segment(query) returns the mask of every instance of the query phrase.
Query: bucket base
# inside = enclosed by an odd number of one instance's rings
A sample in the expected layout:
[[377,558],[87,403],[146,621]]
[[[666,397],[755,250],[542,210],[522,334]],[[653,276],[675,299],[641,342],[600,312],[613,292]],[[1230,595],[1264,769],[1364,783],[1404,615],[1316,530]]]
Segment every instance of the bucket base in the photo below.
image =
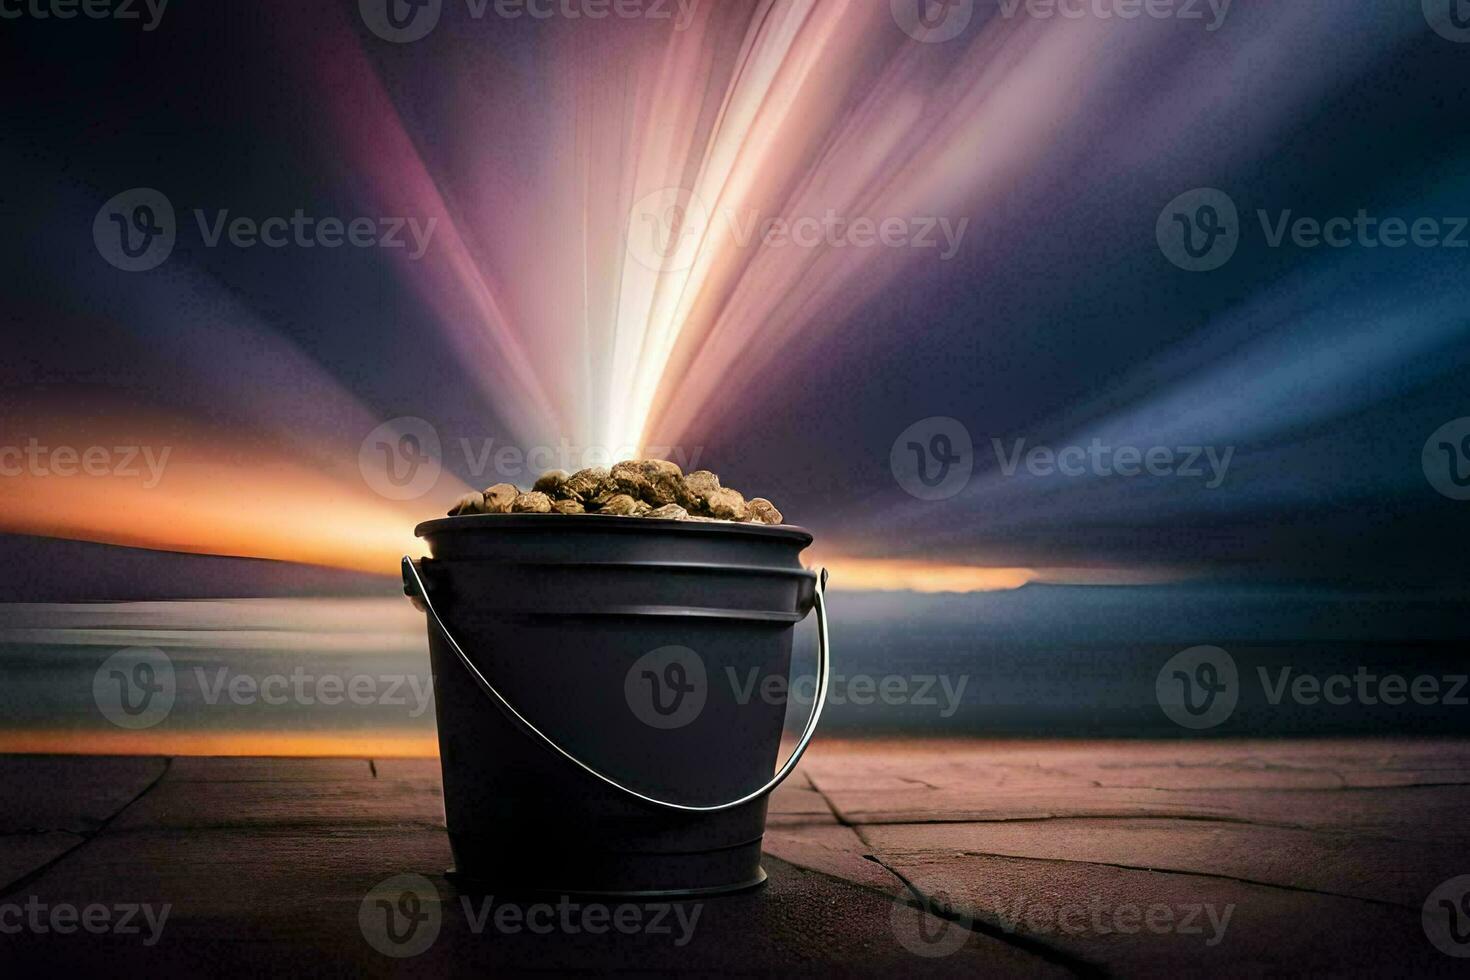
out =
[[733,884],[679,889],[617,890],[559,889],[491,881],[462,874],[455,867],[445,871],[446,879],[462,894],[478,895],[483,894],[586,897],[593,898],[650,898],[664,899],[705,898],[737,894],[757,889],[766,883],[767,875],[763,868],[757,868],[757,876],[748,881]]
[[503,839],[449,834],[455,865],[451,875],[457,885],[501,893],[654,897],[709,896],[747,890],[761,885],[767,877],[761,866],[762,840],[758,838],[736,846],[689,852],[567,851],[559,847],[507,847]]

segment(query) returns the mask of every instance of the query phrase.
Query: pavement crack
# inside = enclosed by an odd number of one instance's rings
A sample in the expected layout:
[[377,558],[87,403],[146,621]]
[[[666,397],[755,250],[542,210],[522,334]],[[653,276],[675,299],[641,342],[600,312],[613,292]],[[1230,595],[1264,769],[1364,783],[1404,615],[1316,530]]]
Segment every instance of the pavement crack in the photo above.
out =
[[924,780],[913,777],[899,776],[897,778],[904,782],[916,785],[919,785],[931,790],[939,790],[942,788]]
[[1283,891],[1339,898],[1384,907],[1418,912],[1420,907],[1383,899],[1377,899],[1334,891],[1280,883],[1222,873],[1136,865],[1127,863],[1009,854],[984,851],[965,850],[959,853],[971,857],[988,857],[1022,861],[1027,861],[1106,868],[1140,872],[1222,880]]
[[808,773],[803,773],[808,785],[827,806],[838,823],[849,828],[864,846],[863,858],[878,865],[899,881],[913,898],[907,904],[960,926],[973,933],[1004,943],[1083,977],[1099,977],[1107,975],[1096,965],[1064,953],[1049,945],[1029,938],[1016,935],[956,912],[946,904],[937,903],[923,894],[913,882],[875,853],[872,844],[864,834],[862,826],[850,822],[816,783]]
[[1333,828],[1301,823],[1255,819],[1228,814],[1209,814],[1166,812],[1099,813],[1080,811],[1005,816],[965,813],[933,818],[918,818],[906,814],[890,818],[865,818],[861,816],[841,821],[854,828],[868,827],[979,824],[1040,823],[1075,820],[1176,820],[1209,823],[1219,823],[1258,828],[1291,830],[1333,837],[1346,837],[1356,841],[1381,841],[1412,844],[1445,843],[1446,838],[1426,837],[1408,837],[1378,832],[1362,827]]
[[948,902],[926,894],[908,877],[875,854],[864,854],[865,858],[881,867],[899,881],[911,897],[903,900],[908,905],[981,936],[1003,943],[1065,969],[1080,977],[1105,977],[1107,973],[1098,965],[1064,952],[1055,947],[1028,936],[1023,936],[958,911]]
[[835,820],[841,825],[851,828],[856,829],[856,825],[845,817],[829,796],[818,786],[809,773],[803,772],[804,777],[809,787],[824,803]]
[[6,885],[0,886],[0,896],[8,896],[28,886],[62,861],[74,854],[103,833],[120,816],[154,789],[165,778],[173,764],[173,757],[165,757],[161,769],[154,779],[91,830],[74,832],[80,839],[76,844]]

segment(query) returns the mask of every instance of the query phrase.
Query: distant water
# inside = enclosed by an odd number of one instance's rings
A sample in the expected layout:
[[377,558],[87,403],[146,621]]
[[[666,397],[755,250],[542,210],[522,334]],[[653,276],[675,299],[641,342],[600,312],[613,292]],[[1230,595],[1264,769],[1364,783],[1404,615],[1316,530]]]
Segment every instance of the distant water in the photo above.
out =
[[[836,673],[824,724],[838,732],[1083,735],[1214,735],[1363,732],[1418,733],[1470,731],[1470,710],[1450,697],[1456,678],[1470,672],[1461,603],[1457,599],[1176,586],[1119,588],[1028,587],[1014,592],[956,596],[836,593],[831,600]],[[424,620],[401,596],[377,598],[241,599],[113,603],[0,605],[0,750],[418,754],[434,752],[435,724]],[[1237,674],[1238,702],[1227,718],[1197,733],[1182,729],[1161,710],[1157,684],[1162,668],[1181,650],[1204,644],[1225,649]],[[1319,680],[1366,675],[1344,705],[1297,698],[1290,686],[1304,674]],[[790,725],[805,711],[813,667],[811,622],[799,627]],[[1388,674],[1439,692],[1436,701],[1377,697]],[[172,702],[162,716],[138,694],[172,676]]]
[[[386,753],[418,754],[433,749],[434,730],[432,691],[422,616],[401,598],[241,599],[113,603],[0,605],[0,666],[7,680],[0,692],[0,747],[45,747],[49,741],[81,751],[140,750],[217,752],[248,744],[260,752],[353,751],[353,745]],[[154,686],[171,670],[174,698],[164,717],[111,720],[120,709],[121,683],[133,682],[138,663],[146,663]],[[143,699],[136,689],[128,688],[135,709]],[[108,675],[120,667],[123,681]]]

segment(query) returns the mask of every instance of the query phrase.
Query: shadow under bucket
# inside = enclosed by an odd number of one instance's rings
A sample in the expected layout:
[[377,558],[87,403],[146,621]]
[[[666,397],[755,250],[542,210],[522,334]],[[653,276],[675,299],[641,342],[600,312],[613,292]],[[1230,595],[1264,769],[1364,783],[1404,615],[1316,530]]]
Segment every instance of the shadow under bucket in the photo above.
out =
[[[712,894],[758,886],[768,793],[793,770],[816,728],[830,672],[822,574],[802,568],[798,555],[813,539],[803,528],[582,515],[474,515],[429,521],[417,527],[433,558],[403,562],[405,591],[428,616],[447,825],[458,877],[494,889],[632,895]],[[818,613],[819,667],[811,714],[788,761],[776,770],[786,706],[785,691],[795,626],[815,607]]]

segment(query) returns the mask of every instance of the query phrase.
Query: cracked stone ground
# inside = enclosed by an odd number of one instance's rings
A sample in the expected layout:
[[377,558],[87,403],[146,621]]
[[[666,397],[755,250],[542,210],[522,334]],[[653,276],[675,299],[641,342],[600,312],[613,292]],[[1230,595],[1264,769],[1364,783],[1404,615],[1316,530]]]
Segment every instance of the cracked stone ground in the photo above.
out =
[[[1430,943],[1422,918],[1426,901],[1442,882],[1470,872],[1470,745],[1459,741],[1059,742],[918,741],[821,741],[773,800],[766,842],[769,885],[761,891],[703,902],[687,943],[678,933],[475,933],[442,869],[448,865],[437,760],[0,757],[0,961],[13,969],[258,973],[269,969],[345,975],[568,971],[901,975],[1155,975],[1216,974],[1464,975],[1467,963]],[[440,893],[442,929],[431,947],[412,959],[387,959],[368,943],[357,921],[364,897],[380,880],[406,872],[424,873]],[[14,927],[27,908],[164,906],[170,911],[153,944],[142,915],[137,934]]]

